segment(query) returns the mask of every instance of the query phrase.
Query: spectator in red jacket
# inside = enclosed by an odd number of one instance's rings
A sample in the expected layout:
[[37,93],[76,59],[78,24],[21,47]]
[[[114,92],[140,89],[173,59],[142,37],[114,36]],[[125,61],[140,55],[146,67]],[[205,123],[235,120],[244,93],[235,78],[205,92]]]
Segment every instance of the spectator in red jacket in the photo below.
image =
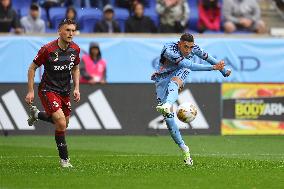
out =
[[218,3],[218,0],[199,0],[198,9],[199,13],[198,28],[199,32],[202,33],[207,30],[219,31],[220,29],[221,11],[220,7]]

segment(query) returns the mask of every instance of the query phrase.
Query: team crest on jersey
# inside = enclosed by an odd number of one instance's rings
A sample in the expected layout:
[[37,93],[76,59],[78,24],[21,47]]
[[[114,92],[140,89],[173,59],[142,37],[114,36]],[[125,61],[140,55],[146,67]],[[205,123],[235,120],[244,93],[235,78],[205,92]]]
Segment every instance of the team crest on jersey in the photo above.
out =
[[75,59],[76,58],[74,54],[71,54],[70,57],[71,62],[73,62]]
[[60,59],[59,58],[58,52],[53,53],[51,54],[51,58],[52,58],[54,62],[56,62]]

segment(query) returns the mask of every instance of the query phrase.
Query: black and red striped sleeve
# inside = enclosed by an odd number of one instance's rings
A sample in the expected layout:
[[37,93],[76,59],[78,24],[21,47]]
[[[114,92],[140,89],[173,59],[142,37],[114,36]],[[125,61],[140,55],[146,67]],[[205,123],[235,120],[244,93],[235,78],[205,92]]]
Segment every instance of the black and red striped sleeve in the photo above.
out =
[[36,56],[33,61],[36,65],[40,67],[43,63],[44,65],[47,60],[47,54],[48,56],[47,50],[45,46],[43,46],[38,52]]
[[77,65],[80,63],[80,48],[79,47],[76,49],[77,55],[75,59],[74,64]]

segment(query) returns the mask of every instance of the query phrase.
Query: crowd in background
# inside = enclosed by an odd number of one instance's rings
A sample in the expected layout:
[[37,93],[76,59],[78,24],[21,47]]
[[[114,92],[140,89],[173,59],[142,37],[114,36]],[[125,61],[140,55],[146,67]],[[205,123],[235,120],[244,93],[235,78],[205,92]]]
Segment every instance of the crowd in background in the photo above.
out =
[[[187,0],[156,0],[154,4],[149,0],[31,0],[29,10],[26,14],[19,16],[17,11],[13,7],[13,1],[9,0],[0,0],[0,32],[14,32],[18,34],[23,33],[45,33],[49,28],[53,28],[56,33],[56,26],[53,26],[50,18],[49,11],[54,7],[68,7],[65,14],[65,18],[74,19],[79,23],[77,29],[80,33],[80,23],[77,16],[77,10],[90,7],[98,8],[103,12],[101,20],[97,21],[90,32],[119,33],[117,32],[136,33],[180,33],[192,29],[189,25],[191,22],[190,12],[195,11],[190,5]],[[231,33],[237,31],[243,31],[261,33],[267,32],[266,26],[264,22],[261,18],[261,11],[257,0],[189,0],[192,1],[197,1],[196,14],[198,14],[198,20],[196,24],[196,31],[202,33],[206,31],[210,31]],[[116,19],[115,14],[116,7],[128,10],[129,14],[122,27]],[[153,17],[145,15],[145,8],[154,12],[158,18],[157,22]],[[41,18],[43,11],[46,16],[46,21]]]

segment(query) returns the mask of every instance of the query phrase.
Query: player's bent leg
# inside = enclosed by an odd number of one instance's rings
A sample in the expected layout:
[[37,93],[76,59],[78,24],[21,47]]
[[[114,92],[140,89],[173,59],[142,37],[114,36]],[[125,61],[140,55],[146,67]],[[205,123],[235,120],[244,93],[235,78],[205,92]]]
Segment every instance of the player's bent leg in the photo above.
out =
[[67,124],[65,116],[62,110],[63,109],[59,109],[51,115],[56,128],[55,133],[55,139],[57,146],[57,147],[59,154],[60,159],[60,163],[62,167],[72,167],[72,166],[69,161],[68,155],[68,151],[66,142],[65,137],[65,133]]
[[49,122],[50,123],[54,123],[53,118],[52,120],[52,116],[48,115],[45,111],[40,111],[38,114],[38,119],[42,120],[43,121]]
[[166,124],[171,136],[175,143],[179,146],[183,153],[183,160],[186,165],[193,165],[193,161],[190,155],[189,149],[188,147],[183,140],[180,132],[178,126],[175,121],[175,114],[173,113],[171,113],[166,116],[165,117]]
[[166,102],[171,104],[171,105],[175,103],[177,101],[178,97],[179,87],[180,89],[183,85],[183,81],[178,77],[173,77],[170,82],[168,86],[168,95],[166,101]]
[[182,85],[183,87],[183,81],[178,77],[173,77],[169,83],[168,85],[168,89],[167,90],[168,94],[165,101],[167,101],[163,104],[158,104],[157,108],[156,106],[157,111],[164,115],[170,114],[171,111],[170,110],[172,106],[176,101],[178,97],[179,87],[180,89]]
[[39,120],[45,121],[47,122],[54,123],[52,117],[45,112],[46,111],[41,111],[35,106],[30,105],[29,109],[30,107],[29,117],[27,121],[28,121],[28,125],[31,126]]

